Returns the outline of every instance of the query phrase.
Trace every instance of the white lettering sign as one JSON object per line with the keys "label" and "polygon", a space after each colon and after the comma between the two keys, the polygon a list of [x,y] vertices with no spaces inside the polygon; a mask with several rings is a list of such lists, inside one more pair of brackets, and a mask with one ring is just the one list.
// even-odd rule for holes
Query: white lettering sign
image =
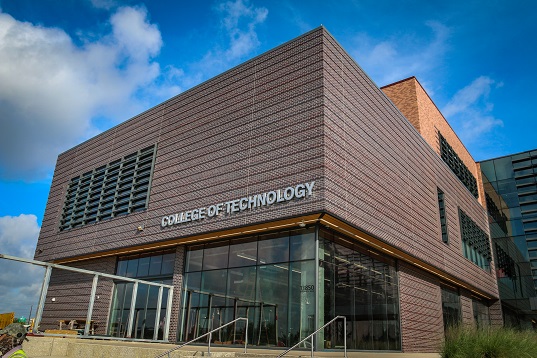
{"label": "white lettering sign", "polygon": [[161,220],[161,226],[165,227],[190,222],[197,221],[218,216],[223,213],[229,215],[258,207],[269,206],[278,203],[282,203],[296,199],[303,199],[311,196],[312,194],[315,181],[301,184],[276,190],[237,199],[204,207],[164,216]]}

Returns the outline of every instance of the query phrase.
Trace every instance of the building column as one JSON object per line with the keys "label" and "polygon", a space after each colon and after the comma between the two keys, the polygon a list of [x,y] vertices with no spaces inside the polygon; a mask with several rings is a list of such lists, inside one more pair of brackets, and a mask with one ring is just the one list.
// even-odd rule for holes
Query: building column
{"label": "building column", "polygon": [[176,342],[178,338],[179,328],[179,324],[180,304],[183,280],[184,265],[185,257],[185,246],[178,246],[176,250],[175,256],[173,278],[173,282],[174,290],[172,308],[170,321],[169,342]]}

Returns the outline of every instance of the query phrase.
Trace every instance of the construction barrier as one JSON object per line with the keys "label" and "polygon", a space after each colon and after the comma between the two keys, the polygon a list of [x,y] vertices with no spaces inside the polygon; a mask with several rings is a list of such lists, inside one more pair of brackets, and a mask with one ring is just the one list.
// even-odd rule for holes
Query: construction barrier
{"label": "construction barrier", "polygon": [[3,329],[10,324],[13,323],[15,314],[14,312],[9,312],[11,313],[4,313],[0,314],[0,329]]}

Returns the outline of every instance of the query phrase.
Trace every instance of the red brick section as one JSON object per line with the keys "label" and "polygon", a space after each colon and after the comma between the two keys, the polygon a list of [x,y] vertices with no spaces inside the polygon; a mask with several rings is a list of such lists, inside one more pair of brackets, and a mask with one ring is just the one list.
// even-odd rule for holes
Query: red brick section
{"label": "red brick section", "polygon": [[[77,273],[54,268],[52,273],[43,314],[42,322],[39,328],[41,332],[47,329],[59,329],[59,320],[68,320],[80,318],[86,319],[93,281],[93,275]],[[96,334],[103,335],[107,333],[107,321],[112,297],[113,283],[111,279],[100,277],[98,283],[92,316],[94,322]],[[71,264],[69,266],[110,274],[115,274],[116,257],[108,257],[106,258],[84,261]],[[55,303],[51,300],[55,297]]]}
{"label": "red brick section", "polygon": [[[480,175],[480,172],[475,161],[451,127],[447,121],[415,77],[410,78],[388,85],[382,88],[383,91],[418,131],[421,135],[438,154],[440,154],[440,149],[438,135],[439,131],[455,151],[477,180]],[[479,190],[480,200],[482,197],[483,192]],[[478,183],[478,190],[480,186]],[[484,200],[482,204],[484,207]]]}

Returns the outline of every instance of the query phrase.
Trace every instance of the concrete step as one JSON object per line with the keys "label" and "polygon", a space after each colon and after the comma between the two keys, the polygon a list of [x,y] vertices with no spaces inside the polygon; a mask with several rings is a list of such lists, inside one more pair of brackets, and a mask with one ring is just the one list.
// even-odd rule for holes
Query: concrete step
{"label": "concrete step", "polygon": [[[175,344],[133,342],[85,339],[73,337],[30,337],[29,341],[23,343],[23,348],[29,358],[153,358],[174,348]],[[275,358],[283,350],[255,349],[248,349],[248,353],[244,353],[243,348],[215,347],[211,346],[211,358]],[[356,352],[347,352],[347,358],[439,358],[439,353]],[[191,358],[208,357],[207,346],[190,346],[175,351],[170,354],[170,358]],[[314,352],[315,358],[343,358],[343,351],[337,351],[327,352]],[[299,351],[295,350],[288,353],[286,357],[299,358],[310,357],[310,351]]]}

